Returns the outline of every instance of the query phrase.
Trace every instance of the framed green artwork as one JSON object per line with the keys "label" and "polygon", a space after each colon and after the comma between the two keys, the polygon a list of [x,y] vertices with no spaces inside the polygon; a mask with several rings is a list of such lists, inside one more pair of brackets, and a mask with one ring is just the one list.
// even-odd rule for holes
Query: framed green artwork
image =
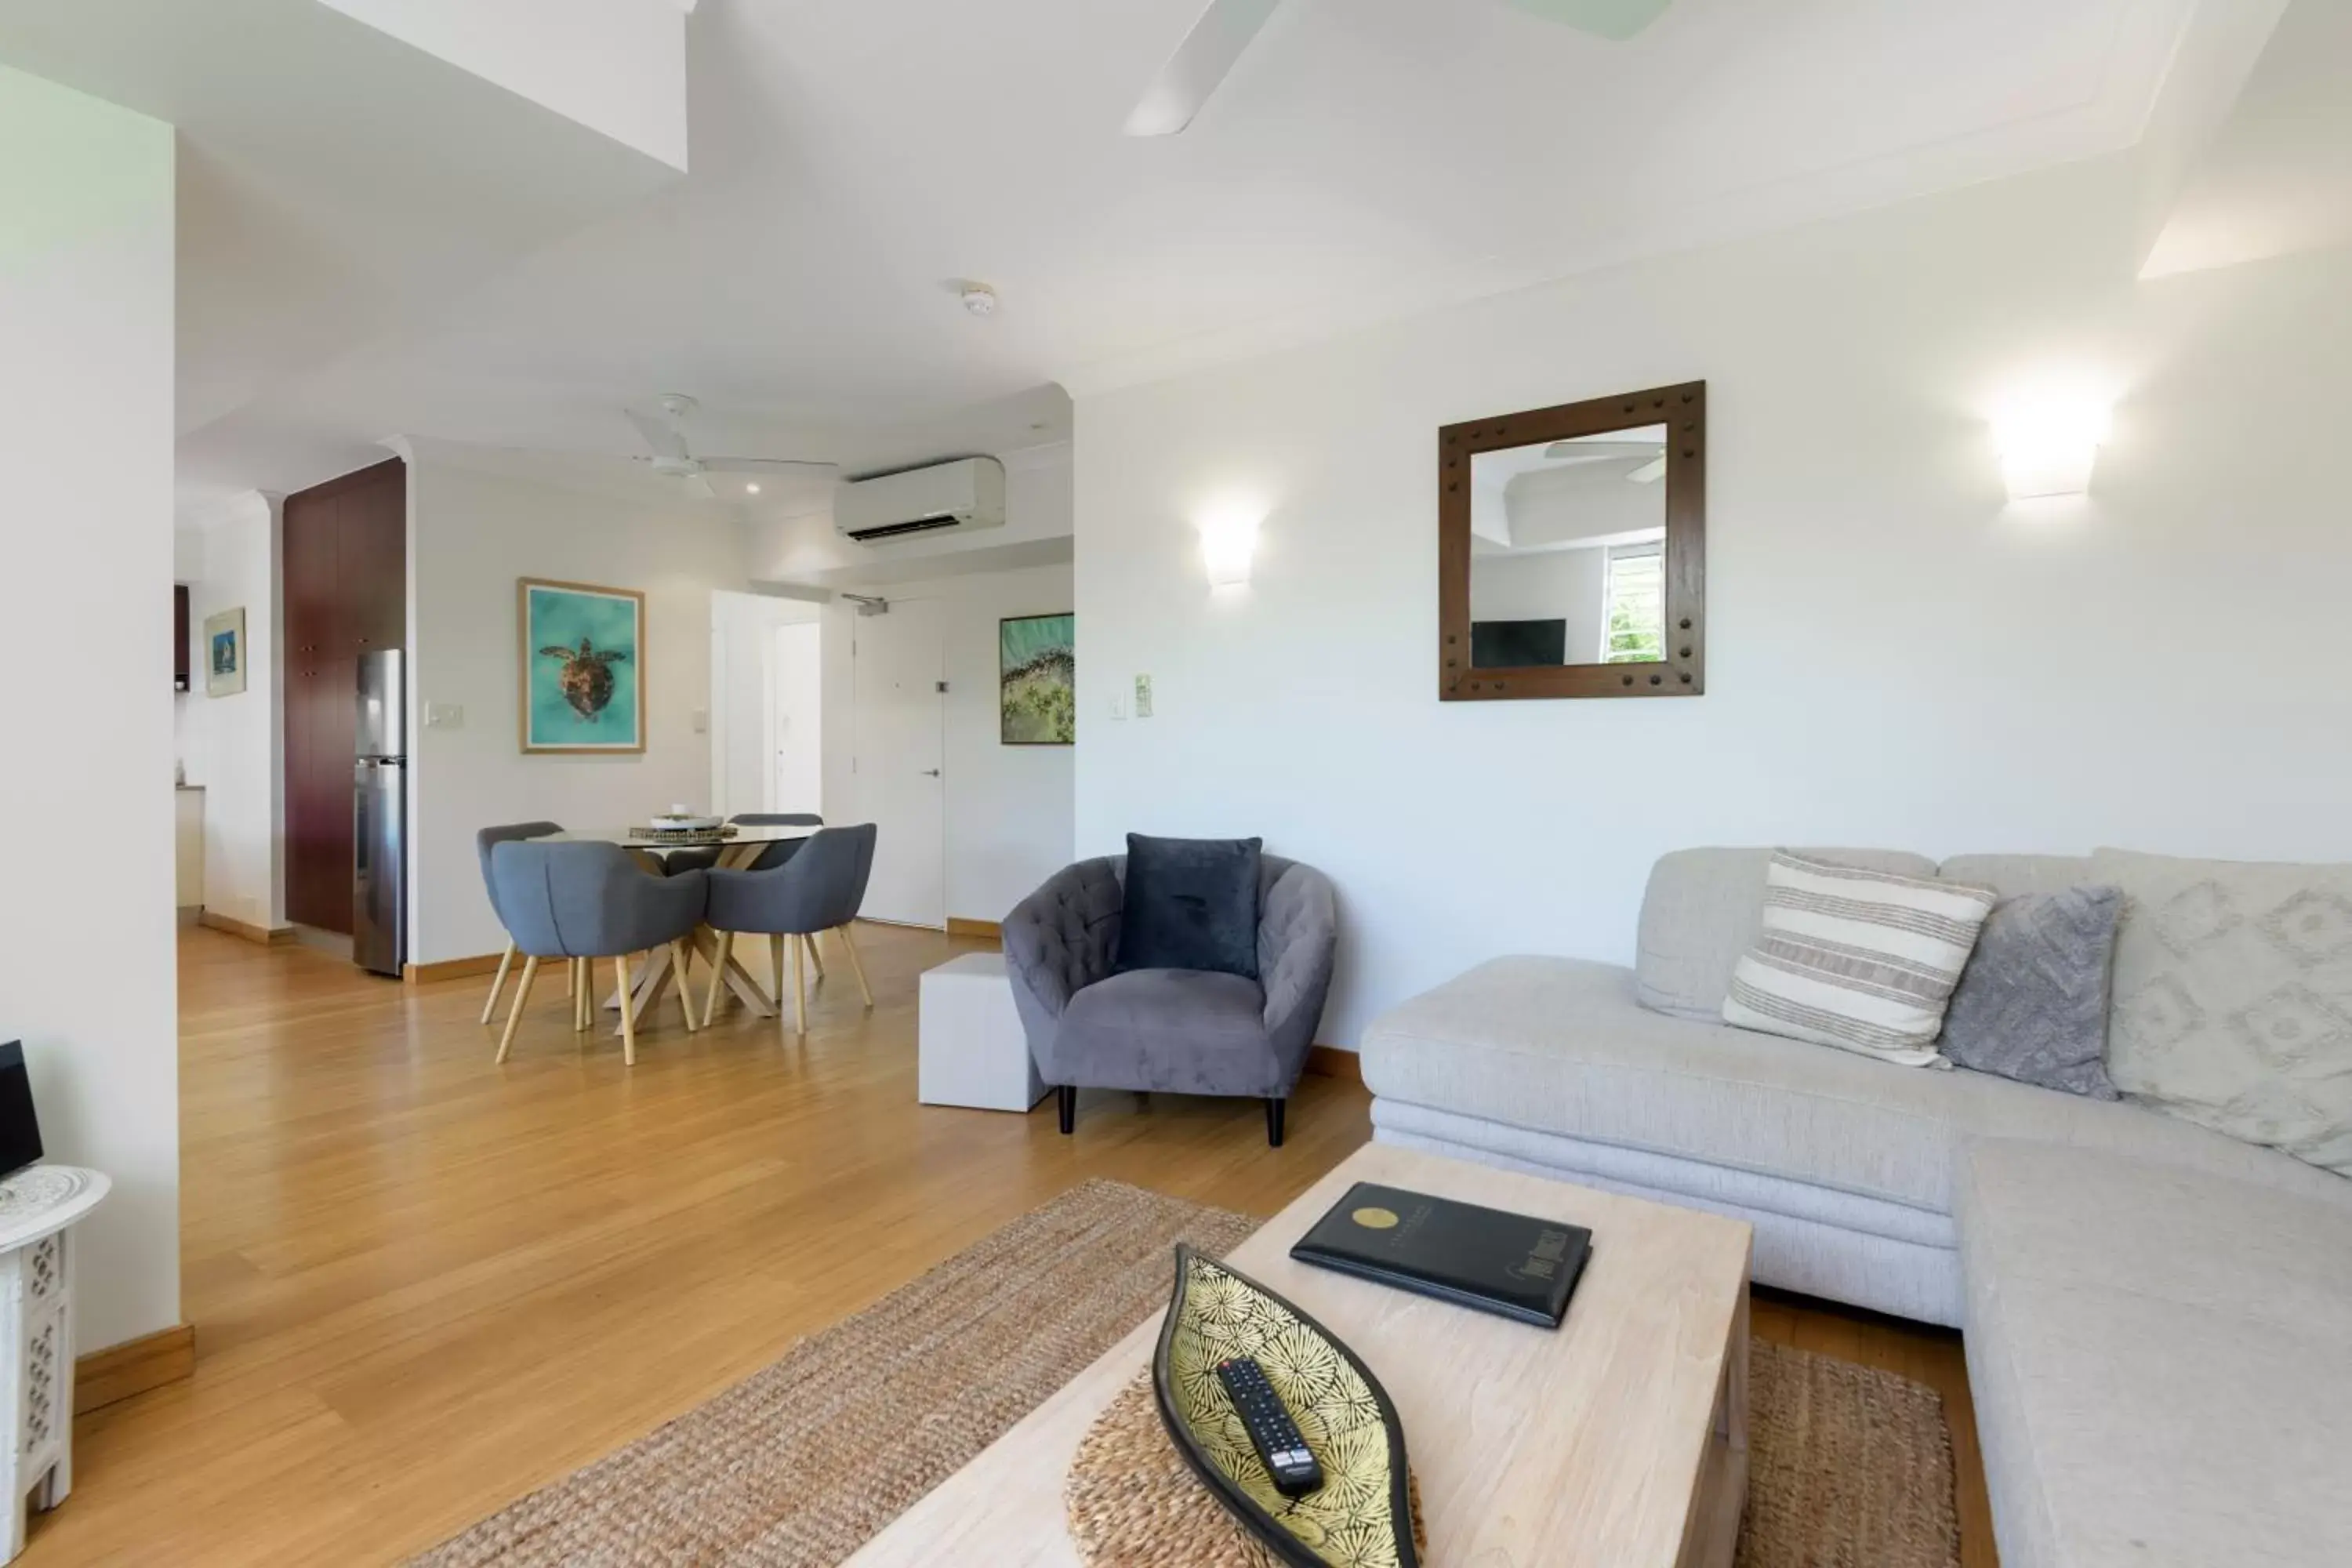
{"label": "framed green artwork", "polygon": [[644,595],[639,592],[554,581],[520,579],[518,585],[521,706],[520,719],[520,750],[527,753],[591,753],[643,752],[646,749],[646,688]]}
{"label": "framed green artwork", "polygon": [[1069,745],[1075,742],[1075,616],[1065,614],[1002,618],[1000,625],[1001,742],[1009,745]]}

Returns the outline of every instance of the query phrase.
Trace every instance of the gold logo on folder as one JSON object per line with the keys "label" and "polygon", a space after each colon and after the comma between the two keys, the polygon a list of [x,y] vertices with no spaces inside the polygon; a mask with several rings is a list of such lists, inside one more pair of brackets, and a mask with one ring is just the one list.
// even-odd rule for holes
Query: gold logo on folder
{"label": "gold logo on folder", "polygon": [[1399,1216],[1390,1209],[1375,1206],[1365,1206],[1352,1211],[1351,1219],[1357,1224],[1367,1228],[1383,1230],[1396,1226],[1400,1222]]}

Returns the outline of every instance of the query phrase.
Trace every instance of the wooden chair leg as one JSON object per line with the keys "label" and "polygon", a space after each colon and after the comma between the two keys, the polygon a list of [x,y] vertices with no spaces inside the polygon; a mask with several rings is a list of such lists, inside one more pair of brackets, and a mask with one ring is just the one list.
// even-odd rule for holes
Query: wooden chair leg
{"label": "wooden chair leg", "polygon": [[508,978],[517,950],[516,944],[510,936],[496,973],[492,988],[485,1004],[480,1021],[486,1026],[492,1022],[499,994]]}
{"label": "wooden chair leg", "polygon": [[579,963],[577,958],[567,962],[567,995],[575,994],[579,978]]}
{"label": "wooden chair leg", "polygon": [[593,962],[585,958],[576,958],[572,961],[573,985],[573,1026],[575,1033],[584,1032],[592,1026],[593,1019]]}
{"label": "wooden chair leg", "polygon": [[803,1037],[806,1032],[805,985],[803,963],[803,942],[797,939],[786,938],[792,946],[795,1031]]}
{"label": "wooden chair leg", "polygon": [[615,955],[618,976],[625,1067],[634,1067],[635,1057],[635,1015],[627,953]]}
{"label": "wooden chair leg", "polygon": [[[673,964],[677,976],[677,991],[687,1028],[689,1034],[696,1032],[699,1026],[688,980],[688,948],[684,939],[674,939],[669,945]],[[719,976],[714,973],[713,985],[717,984]]]}
{"label": "wooden chair leg", "polygon": [[495,1059],[495,1064],[502,1064],[507,1059],[518,1025],[534,982],[540,961],[536,955],[527,956]]}
{"label": "wooden chair leg", "polygon": [[728,968],[731,959],[732,931],[717,932],[717,946],[712,961],[713,970],[701,1019],[701,1026],[706,1029],[710,1026],[720,994],[725,986]]}
{"label": "wooden chair leg", "polygon": [[814,970],[816,980],[820,982],[825,978],[825,971],[820,950],[814,933],[803,934],[799,940],[806,946],[809,962]]}
{"label": "wooden chair leg", "polygon": [[846,952],[862,995],[865,1007],[869,1010],[875,1006],[874,997],[862,966],[862,960],[857,952],[849,925],[845,924],[835,929],[835,934]]}

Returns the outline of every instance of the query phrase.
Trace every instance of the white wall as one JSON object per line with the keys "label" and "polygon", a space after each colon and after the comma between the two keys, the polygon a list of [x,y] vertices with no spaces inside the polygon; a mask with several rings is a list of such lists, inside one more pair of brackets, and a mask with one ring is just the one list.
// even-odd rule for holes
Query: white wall
{"label": "white wall", "polygon": [[[499,952],[506,940],[484,896],[473,837],[481,826],[542,818],[578,827],[618,827],[681,802],[697,805],[710,798],[710,744],[694,719],[710,704],[711,591],[745,587],[739,531],[725,508],[654,501],[467,469],[427,449],[415,451],[410,465],[412,938],[410,962],[430,963]],[[639,590],[646,594],[647,749],[643,755],[525,755],[520,751],[516,581],[524,575]],[[434,703],[463,706],[462,727],[425,728],[422,709]]]}
{"label": "white wall", "polygon": [[[170,1327],[179,1319],[178,1153],[170,616],[173,563],[174,149],[171,127],[0,67],[0,606],[17,660],[0,727],[0,818],[16,826],[0,917],[0,1040],[23,1037],[49,1157],[105,1171],[115,1190],[81,1229],[76,1334],[84,1352]],[[101,833],[66,831],[71,823],[103,823]]]}
{"label": "white wall", "polygon": [[[952,918],[994,921],[1073,858],[1074,747],[1006,746],[1000,740],[998,623],[1001,617],[1069,612],[1074,601],[1071,568],[1049,566],[1015,571],[982,573],[876,590],[891,600],[939,600],[949,689],[944,713],[946,912]],[[852,637],[857,618],[845,603],[827,605],[824,624],[825,793],[828,820],[843,824],[865,819],[852,767],[855,745]],[[1082,668],[1090,634],[1083,616],[1076,625]]]}
{"label": "white wall", "polygon": [[[201,545],[191,585],[192,689],[176,700],[182,710],[182,754],[191,783],[205,785],[205,904],[208,908],[255,927],[284,927],[283,837],[282,661],[278,656],[280,498],[250,490],[206,510],[181,532],[194,534]],[[216,698],[206,695],[203,623],[213,614],[240,607],[246,612],[247,690]]]}
{"label": "white wall", "polygon": [[[1627,961],[1647,867],[1665,848],[1706,842],[1885,844],[1926,851],[2084,850],[2102,843],[2243,858],[2352,858],[2351,548],[2339,465],[2352,397],[2352,258],[2343,252],[2136,284],[2137,169],[2109,159],[1533,290],[1280,355],[1077,401],[1076,588],[1082,630],[1077,850],[1109,851],[1124,831],[1264,835],[1271,848],[1325,867],[1340,888],[1343,960],[1323,1039],[1349,1046],[1377,1011],[1493,954],[1532,950]],[[1438,702],[1434,430],[1445,423],[1698,377],[1711,387],[1708,693],[1696,700]],[[2007,395],[2061,374],[2106,383],[2121,399],[2092,498],[2007,507],[1984,420]],[[1237,492],[1267,507],[1253,584],[1213,595],[1204,584],[1192,518]],[[1139,670],[1156,677],[1157,718],[1105,723],[1107,702]]]}

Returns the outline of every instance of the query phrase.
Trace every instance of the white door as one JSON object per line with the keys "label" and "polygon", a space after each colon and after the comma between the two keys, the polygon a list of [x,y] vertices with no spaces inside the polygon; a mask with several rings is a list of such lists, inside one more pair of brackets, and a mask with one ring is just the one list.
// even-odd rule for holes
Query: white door
{"label": "white door", "polygon": [[860,816],[878,826],[876,858],[863,913],[868,919],[944,929],[943,638],[938,601],[893,600],[887,614],[856,616],[853,623],[855,775]]}
{"label": "white door", "polygon": [[772,704],[770,731],[774,752],[764,808],[772,812],[823,814],[823,776],[821,628],[815,622],[774,626],[771,649]]}

